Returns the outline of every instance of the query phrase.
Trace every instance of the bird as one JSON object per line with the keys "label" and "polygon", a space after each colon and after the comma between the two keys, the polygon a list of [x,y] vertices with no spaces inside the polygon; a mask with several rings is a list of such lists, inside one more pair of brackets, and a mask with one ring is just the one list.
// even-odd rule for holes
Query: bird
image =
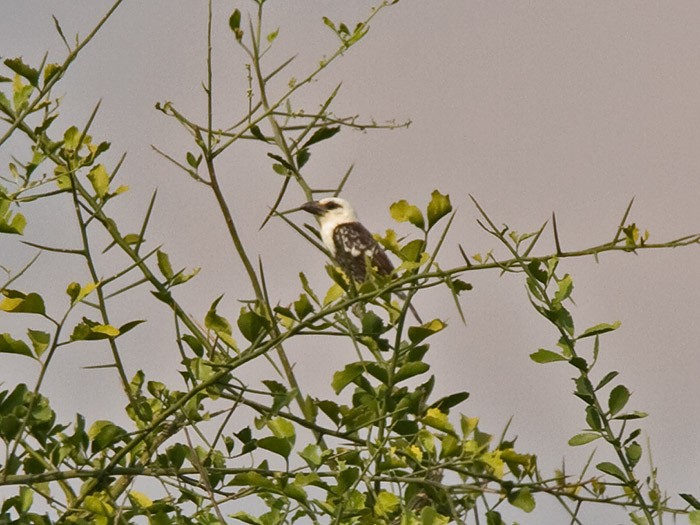
{"label": "bird", "polygon": [[392,273],[394,267],[385,252],[365,226],[360,223],[353,208],[347,200],[335,197],[305,203],[301,209],[316,216],[320,225],[320,232],[323,243],[346,275],[359,284],[363,283],[367,278],[367,262],[369,261],[379,275],[386,276]]}
{"label": "bird", "polygon": [[[347,276],[359,285],[367,280],[368,274],[367,263],[369,262],[379,276],[390,276],[394,270],[394,266],[383,249],[364,225],[359,221],[353,208],[347,200],[336,197],[330,197],[315,201],[310,201],[302,205],[301,209],[316,216],[320,226],[321,240],[332,256]],[[413,306],[408,305],[418,321],[423,324]],[[398,292],[400,298],[405,299],[405,294]]]}

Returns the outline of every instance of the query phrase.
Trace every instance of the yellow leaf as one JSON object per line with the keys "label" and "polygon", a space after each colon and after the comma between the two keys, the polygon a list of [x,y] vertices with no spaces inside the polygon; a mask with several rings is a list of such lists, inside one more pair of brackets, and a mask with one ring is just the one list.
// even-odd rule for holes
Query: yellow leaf
{"label": "yellow leaf", "polygon": [[343,289],[335,282],[329,289],[323,301],[323,305],[325,306],[335,301],[341,297],[344,293]]}
{"label": "yellow leaf", "polygon": [[130,500],[131,498],[132,503],[141,508],[145,509],[153,505],[153,501],[146,495],[140,492],[135,491],[131,491],[128,493]]}
{"label": "yellow leaf", "polygon": [[384,491],[383,491],[378,494],[374,507],[374,513],[379,516],[386,516],[392,513],[398,506],[400,502],[399,498],[394,494]]}

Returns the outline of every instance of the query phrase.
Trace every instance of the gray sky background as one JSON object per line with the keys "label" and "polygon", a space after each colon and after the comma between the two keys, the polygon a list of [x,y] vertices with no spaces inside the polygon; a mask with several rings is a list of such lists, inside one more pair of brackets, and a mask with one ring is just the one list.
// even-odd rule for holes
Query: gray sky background
{"label": "gray sky background", "polygon": [[[353,162],[356,167],[344,193],[373,232],[393,228],[407,235],[411,230],[390,220],[388,205],[403,197],[424,207],[435,187],[448,194],[459,212],[440,261],[443,267],[460,264],[458,242],[471,254],[500,247],[475,224],[477,214],[467,195],[474,195],[495,220],[522,232],[535,230],[556,211],[563,249],[578,249],[610,241],[628,202],[636,197],[631,217],[656,243],[699,231],[700,163],[700,3],[693,0],[590,2],[449,1],[433,2],[403,0],[374,19],[370,34],[296,100],[296,107],[314,108],[342,80],[334,112],[363,118],[413,120],[409,130],[363,132],[346,131],[315,149],[304,173],[315,186],[332,186]],[[200,276],[179,293],[194,316],[202,319],[213,299],[224,292],[223,311],[233,320],[248,289],[210,195],[150,149],[152,144],[182,160],[191,145],[179,125],[153,109],[156,102],[171,100],[180,111],[204,123],[205,107],[206,2],[164,1],[126,2],[79,58],[55,92],[64,96],[61,126],[84,123],[98,99],[103,101],[91,135],[111,141],[110,160],[129,152],[119,180],[132,191],[115,202],[119,217],[136,230],[154,187],[160,195],[148,241],[164,245],[176,266],[203,267]],[[670,492],[700,493],[700,419],[697,415],[700,267],[697,249],[603,255],[597,264],[592,258],[562,261],[561,268],[575,277],[573,316],[579,329],[601,322],[623,321],[621,330],[602,338],[601,371],[620,370],[620,380],[634,392],[629,407],[651,413],[644,424],[662,485]],[[476,288],[461,297],[468,323],[463,327],[446,292],[429,292],[416,303],[425,317],[448,317],[452,327],[434,341],[429,360],[438,379],[437,395],[458,389],[472,392],[460,411],[481,418],[481,429],[498,435],[511,416],[520,449],[538,454],[544,470],[557,468],[565,455],[569,465],[580,465],[591,449],[573,450],[565,442],[584,427],[583,404],[572,396],[571,372],[564,366],[534,364],[527,355],[541,347],[552,348],[558,336],[529,306],[522,278],[481,272],[465,276]],[[308,247],[283,224],[273,222],[258,231],[280,183],[263,148],[245,144],[226,155],[218,170],[251,256],[264,259],[271,296],[287,304],[299,295],[298,272],[305,271],[319,290],[328,287],[322,255]],[[52,61],[61,61],[65,53],[50,16],[56,14],[68,39],[77,32],[84,36],[110,5],[102,1],[49,2],[9,1],[0,20],[0,54],[37,64],[47,49]],[[372,2],[269,2],[268,29],[282,28],[268,65],[299,55],[276,89],[293,75],[300,79],[335,48],[335,36],[321,23],[322,15],[352,25],[366,15]],[[119,411],[125,401],[92,393],[119,389],[111,371],[82,369],[108,360],[106,350],[93,345],[65,348],[47,380],[47,392],[66,419],[78,410],[94,420]],[[232,10],[250,3],[215,2],[215,55],[216,125],[225,126],[245,113],[245,62],[226,24]],[[167,316],[162,316],[163,331],[140,330],[124,356],[130,375],[141,367],[153,378],[176,383],[178,359]],[[329,395],[332,372],[355,357],[351,348],[306,344],[290,350],[300,382],[319,395]],[[51,208],[27,206],[29,240],[44,242],[72,239]],[[47,287],[54,281],[86,280],[83,275],[64,276],[68,260],[41,259],[40,276],[27,277],[16,287]],[[3,357],[0,381],[32,380],[35,373],[26,360]],[[124,321],[151,316],[156,300],[131,301],[126,296],[119,306]],[[18,267],[33,255],[0,236],[0,264]],[[288,192],[283,207],[297,206],[304,197],[297,189]],[[0,150],[0,166],[6,166],[15,145],[17,140]],[[538,253],[552,251],[551,232]],[[269,370],[249,370],[251,383]],[[60,295],[48,304],[63,308]]]}

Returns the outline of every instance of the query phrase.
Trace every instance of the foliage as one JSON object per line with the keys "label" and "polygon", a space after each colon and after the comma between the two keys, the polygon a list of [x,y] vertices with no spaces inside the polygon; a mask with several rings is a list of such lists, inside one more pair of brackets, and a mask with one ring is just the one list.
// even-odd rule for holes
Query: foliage
{"label": "foliage", "polygon": [[[577,252],[531,255],[546,226],[529,235],[498,227],[477,202],[482,227],[510,252],[507,258],[477,254],[457,268],[441,268],[436,261],[454,216],[450,197],[434,190],[425,209],[400,199],[390,207],[392,218],[415,227],[416,239],[403,240],[391,229],[379,241],[402,261],[390,280],[376,276],[357,286],[330,264],[331,288],[316,291],[301,273],[298,300],[284,305],[268,296],[262,263],[253,265],[239,234],[239,225],[219,184],[216,159],[244,139],[257,142],[281,187],[267,219],[281,220],[310,244],[319,245],[315,230],[299,226],[280,208],[290,184],[297,184],[310,200],[323,191],[310,185],[302,173],[313,152],[346,128],[378,129],[400,127],[337,116],[330,109],[339,87],[313,113],[294,108],[294,95],[368,35],[370,21],[391,4],[384,1],[353,27],[324,17],[323,22],[338,38],[338,47],[311,72],[290,83],[281,94],[272,95],[269,83],[294,61],[269,66],[263,58],[281,31],[264,32],[265,0],[255,0],[250,24],[237,8],[225,24],[214,25],[210,10],[210,30],[226,30],[249,59],[251,97],[247,113],[226,129],[213,128],[211,45],[205,94],[209,108],[203,125],[166,102],[156,107],[192,134],[192,152],[161,154],[211,192],[253,290],[235,321],[223,315],[219,296],[197,320],[177,298],[176,289],[193,280],[198,270],[176,269],[167,252],[145,238],[157,198],[154,192],[137,232],[125,232],[112,212],[129,193],[117,180],[122,163],[110,167],[102,157],[112,144],[89,135],[99,104],[84,125],[62,125],[52,88],[121,2],[117,1],[89,36],[70,47],[57,20],[55,26],[70,51],[63,63],[28,65],[19,57],[3,61],[9,77],[0,94],[0,111],[8,126],[0,144],[20,133],[29,145],[8,168],[0,194],[0,234],[21,237],[28,220],[19,210],[22,203],[49,199],[75,222],[81,243],[77,249],[26,242],[40,253],[59,254],[88,271],[88,281],[56,283],[65,294],[61,307],[41,293],[14,284],[37,260],[7,274],[0,303],[1,318],[20,317],[27,322],[26,335],[0,334],[0,353],[22,355],[39,368],[35,385],[12,384],[0,393],[0,437],[4,445],[0,484],[14,490],[0,508],[0,523],[155,523],[244,523],[269,525],[282,522],[439,524],[448,522],[502,524],[504,506],[532,513],[541,497],[551,497],[565,508],[577,524],[582,505],[623,505],[633,523],[660,523],[666,513],[685,513],[697,524],[700,504],[691,494],[682,495],[689,507],[671,508],[652,471],[640,474],[643,412],[629,408],[631,394],[616,372],[597,370],[604,335],[620,327],[617,321],[578,330],[568,306],[574,288],[573,277],[560,271],[561,260],[617,250],[628,251],[699,244],[699,234],[652,245],[625,213],[612,241]],[[519,449],[505,431],[499,438],[479,427],[479,418],[455,411],[470,395],[459,391],[436,400],[432,394],[435,383],[427,358],[436,334],[449,328],[441,318],[413,324],[409,306],[417,292],[442,285],[461,314],[460,299],[472,286],[463,279],[468,272],[494,270],[523,277],[531,305],[557,332],[556,350],[539,348],[530,355],[535,363],[569,365],[587,429],[570,437],[572,447],[603,443],[615,460],[595,463],[595,472],[542,474],[535,456]],[[107,345],[126,400],[127,427],[116,424],[117,416],[88,423],[79,413],[72,422],[60,422],[42,388],[58,349],[77,344]],[[124,294],[139,298],[151,293],[174,320],[172,344],[181,356],[182,387],[149,380],[141,370],[130,377],[121,361],[124,334],[149,328],[147,321],[135,318],[116,327],[109,315],[113,299]],[[325,399],[305,395],[285,352],[290,339],[342,338],[358,355],[327,379],[336,396]],[[265,379],[261,386],[243,383],[237,371],[255,359],[269,359],[282,369],[283,380]],[[108,273],[101,251],[116,250],[129,262]],[[141,478],[157,479],[163,490],[146,493],[133,486]],[[330,193],[341,193],[351,168]]]}

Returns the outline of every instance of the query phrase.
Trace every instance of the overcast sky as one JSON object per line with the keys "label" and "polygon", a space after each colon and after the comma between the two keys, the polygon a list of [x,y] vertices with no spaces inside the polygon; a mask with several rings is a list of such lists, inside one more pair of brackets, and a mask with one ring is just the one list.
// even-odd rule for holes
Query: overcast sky
{"label": "overcast sky", "polygon": [[[435,187],[448,194],[459,212],[440,262],[443,267],[460,264],[458,242],[470,253],[503,252],[476,224],[477,213],[466,195],[473,194],[497,222],[522,232],[535,230],[555,212],[564,250],[580,249],[611,240],[629,199],[636,198],[631,218],[657,242],[700,231],[700,32],[700,3],[694,0],[658,1],[402,1],[374,19],[369,35],[295,101],[312,111],[341,80],[343,84],[334,109],[338,115],[360,115],[362,119],[413,121],[409,129],[363,133],[347,130],[314,150],[304,175],[316,186],[332,186],[354,162],[355,169],[344,193],[373,232],[393,228],[410,235],[410,228],[392,223],[388,205],[402,197],[424,207]],[[201,275],[181,293],[192,315],[201,320],[212,300],[223,292],[232,319],[240,308],[236,300],[251,295],[211,196],[152,150],[151,144],[181,159],[193,147],[180,127],[153,108],[165,100],[202,123],[205,119],[206,2],[162,0],[124,3],[91,45],[82,53],[55,94],[64,94],[61,126],[84,123],[97,101],[102,101],[92,135],[112,142],[111,162],[128,153],[119,181],[132,189],[116,207],[128,230],[137,228],[153,189],[160,193],[149,242],[163,245],[178,266],[202,267]],[[700,280],[699,250],[691,249],[620,254],[562,262],[562,270],[574,275],[577,328],[620,319],[623,328],[602,339],[601,371],[620,370],[620,380],[634,392],[629,407],[651,413],[645,424],[662,485],[670,492],[700,493],[700,419],[695,408],[700,395],[698,355]],[[460,410],[481,418],[483,430],[498,434],[512,415],[519,448],[538,454],[544,471],[556,468],[565,454],[576,465],[590,450],[571,450],[565,442],[584,427],[583,404],[572,396],[571,372],[565,365],[535,365],[527,356],[541,347],[553,348],[558,335],[529,307],[522,278],[482,272],[465,276],[476,288],[461,297],[468,323],[463,327],[445,292],[430,292],[416,301],[424,317],[446,317],[452,326],[436,340],[428,358],[438,379],[437,394],[466,389],[472,396]],[[304,270],[320,290],[328,285],[323,258],[280,222],[257,231],[280,185],[263,148],[245,145],[231,152],[220,166],[224,188],[251,255],[264,261],[272,297],[286,304],[300,292],[297,275]],[[61,61],[65,53],[50,16],[55,13],[67,36],[87,33],[110,5],[102,1],[51,2],[22,0],[9,2],[0,21],[0,54],[37,64],[47,49],[52,61]],[[322,15],[351,26],[366,15],[372,2],[307,1],[269,3],[268,28],[281,28],[270,64],[298,54],[277,92],[291,76],[302,77],[335,48],[335,36],[322,24]],[[65,420],[78,410],[94,420],[121,409],[123,399],[101,400],[83,393],[99,388],[119,388],[110,371],[82,369],[108,360],[105,349],[72,346],[58,356],[46,388]],[[214,29],[216,125],[224,126],[245,113],[245,61],[226,25],[232,9],[253,3],[216,2]],[[165,314],[162,332],[143,330],[125,357],[129,373],[143,367],[151,377],[176,383],[178,360]],[[352,348],[298,346],[291,354],[300,382],[319,395],[329,395],[331,373],[355,357]],[[40,241],[67,235],[52,208],[27,206],[28,238]],[[26,360],[3,357],[0,379],[6,383],[35,375]],[[42,258],[43,277],[28,277],[22,285],[72,280],[61,274],[65,260]],[[32,256],[30,249],[7,253],[10,241],[0,236],[0,264],[17,268]],[[124,318],[149,317],[155,301],[118,304]],[[291,208],[304,200],[296,188],[288,193],[282,207]],[[0,152],[3,167],[8,163],[14,141]],[[552,251],[551,232],[538,253]]]}

